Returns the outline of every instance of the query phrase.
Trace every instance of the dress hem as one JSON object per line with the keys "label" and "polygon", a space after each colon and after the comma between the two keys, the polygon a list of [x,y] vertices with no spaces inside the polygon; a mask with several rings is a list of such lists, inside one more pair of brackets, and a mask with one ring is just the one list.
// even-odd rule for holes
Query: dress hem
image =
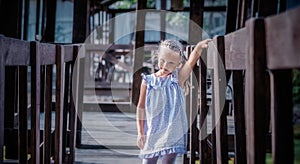
{"label": "dress hem", "polygon": [[185,149],[181,148],[168,148],[170,149],[165,149],[160,151],[148,154],[140,154],[139,157],[143,159],[145,158],[149,158],[158,157],[156,156],[160,157],[167,154],[177,153],[178,154],[185,154],[188,152]]}

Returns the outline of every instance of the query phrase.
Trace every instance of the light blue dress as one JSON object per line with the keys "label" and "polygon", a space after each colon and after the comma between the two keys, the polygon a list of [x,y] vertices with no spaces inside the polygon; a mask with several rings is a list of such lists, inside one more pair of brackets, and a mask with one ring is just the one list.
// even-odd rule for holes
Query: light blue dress
{"label": "light blue dress", "polygon": [[185,101],[184,90],[179,86],[178,81],[178,68],[174,72],[166,77],[156,77],[155,74],[146,75],[142,74],[142,76],[145,81],[147,86],[145,106],[146,115],[146,119],[144,125],[144,132],[146,136],[146,141],[144,147],[140,152],[140,158],[151,158],[159,156],[160,157],[166,154],[176,153],[181,154],[186,154],[188,124],[185,107]]}

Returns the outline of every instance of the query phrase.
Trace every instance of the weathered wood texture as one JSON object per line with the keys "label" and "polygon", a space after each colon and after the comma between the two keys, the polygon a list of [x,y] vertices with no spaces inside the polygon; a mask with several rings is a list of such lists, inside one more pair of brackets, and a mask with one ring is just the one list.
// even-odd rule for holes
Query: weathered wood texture
{"label": "weathered wood texture", "polygon": [[250,163],[257,163],[264,162],[266,158],[265,156],[266,152],[266,143],[265,136],[268,131],[267,127],[269,122],[268,116],[270,111],[270,107],[268,102],[269,96],[269,85],[265,82],[267,81],[266,66],[265,52],[264,23],[262,19],[258,19],[254,21],[247,22],[246,26],[249,38],[248,40],[249,46],[247,58],[246,85],[246,97],[246,118],[247,150],[247,161]]}
{"label": "weathered wood texture", "polygon": [[[264,162],[265,156],[265,148],[266,144],[262,137],[267,131],[268,127],[266,123],[271,108],[272,145],[273,159],[275,163],[287,162],[288,163],[293,163],[293,139],[292,116],[292,96],[291,71],[281,69],[288,69],[299,68],[299,39],[296,37],[299,32],[297,25],[300,20],[296,16],[300,10],[298,8],[279,15],[262,19],[251,19],[247,24],[249,39],[249,59],[247,65],[247,81],[248,83],[247,94],[249,98],[246,106],[248,114],[247,128],[248,130],[247,140],[249,152],[247,158],[250,163]],[[271,79],[266,78],[266,69],[270,70]],[[285,86],[283,90],[282,86]]]}
{"label": "weathered wood texture", "polygon": [[[74,139],[72,139],[75,135],[75,112],[74,105],[70,105],[69,98],[72,98],[71,91],[70,82],[64,83],[66,78],[70,79],[71,66],[65,67],[67,65],[74,62],[76,58],[72,48],[76,47],[72,45],[63,45],[65,46],[36,42],[28,42],[0,36],[1,58],[1,89],[1,94],[4,94],[4,86],[11,86],[10,82],[5,79],[5,68],[9,66],[17,68],[17,86],[18,90],[14,104],[17,104],[17,110],[11,114],[19,116],[11,121],[16,122],[16,126],[12,127],[4,127],[4,121],[2,118],[0,128],[3,132],[0,137],[0,143],[2,147],[4,135],[7,139],[6,142],[10,142],[14,137],[18,142],[12,145],[6,145],[6,158],[12,157],[18,159],[20,163],[51,163],[51,157],[57,163],[70,162],[74,162]],[[54,111],[55,121],[54,129],[52,129],[52,94],[56,95]],[[5,96],[1,96],[1,117],[4,117],[4,104],[15,99],[4,99]],[[52,93],[52,85],[54,74],[56,81],[54,93]],[[29,66],[32,73],[28,76]],[[8,149],[18,150],[11,152],[7,151]],[[68,124],[68,129],[62,127]],[[29,91],[28,84],[32,85]],[[17,154],[17,156],[11,155],[9,153]],[[68,74],[64,71],[68,68]],[[1,157],[5,153],[1,151]],[[28,160],[28,154],[31,154],[30,158]],[[0,163],[4,162],[2,157]],[[56,71],[53,70],[55,64]],[[11,113],[5,113],[6,116]],[[30,121],[28,118],[30,112]],[[41,115],[45,116],[42,119]],[[65,144],[62,142],[68,142]]]}
{"label": "weathered wood texture", "polygon": [[[212,101],[213,106],[212,109],[212,116],[215,129],[212,133],[210,142],[211,146],[212,159],[204,158],[202,162],[212,161],[212,163],[228,163],[228,151],[235,151],[235,161],[244,162],[246,161],[246,147],[244,119],[244,98],[243,87],[242,70],[245,70],[246,42],[245,44],[246,33],[246,29],[240,29],[228,34],[224,36],[219,36],[214,38],[214,45],[212,42],[207,51],[207,68],[212,71]],[[227,118],[229,106],[230,101],[234,109],[234,124],[235,128],[234,139],[231,135],[233,134],[227,134]],[[226,95],[225,93],[228,81],[228,71],[233,70],[233,85],[232,83],[233,91],[232,100],[228,100],[226,100]],[[231,145],[234,145],[234,150],[230,149]]]}
{"label": "weathered wood texture", "polygon": [[[272,144],[273,160],[276,163],[293,163],[294,155],[293,130],[292,115],[293,111],[292,92],[292,69],[299,69],[300,65],[299,44],[300,46],[299,31],[299,18],[300,8],[298,8],[288,11],[277,16],[271,17],[265,19],[266,43],[266,51],[267,68],[271,70],[271,107],[272,129],[273,134],[272,137]],[[275,39],[275,29],[278,32]],[[274,42],[274,40],[278,41]]]}
{"label": "weathered wood texture", "polygon": [[247,29],[243,28],[228,34],[227,33],[224,37],[225,41],[225,68],[228,70],[243,70],[245,69],[245,65],[246,47],[246,41],[245,43],[246,37],[246,30]]}
{"label": "weathered wood texture", "polygon": [[207,126],[208,119],[207,119],[209,108],[207,104],[208,103],[207,98],[207,69],[206,65],[207,61],[207,51],[205,52],[201,58],[199,64],[199,69],[200,74],[199,81],[199,90],[200,94],[199,103],[200,108],[199,111],[199,128],[200,126],[199,133],[199,140],[200,138],[199,147],[199,159],[202,163],[207,164],[205,163],[210,163],[211,159],[211,152],[209,148],[209,145],[207,141],[208,137],[207,128],[208,130],[208,124]]}
{"label": "weathered wood texture", "polygon": [[246,32],[245,27],[241,29],[237,30],[224,36],[225,58],[225,70],[232,70],[232,104],[234,112],[234,120],[235,132],[234,139],[235,151],[234,149],[235,155],[235,163],[246,163],[246,147],[245,128],[244,105],[244,91],[243,86],[244,88],[243,72],[241,71],[245,70],[246,42]]}
{"label": "weathered wood texture", "polygon": [[213,68],[214,73],[212,79],[213,77],[213,89],[212,93],[214,98],[214,114],[216,142],[214,143],[216,146],[216,163],[224,163],[228,162],[228,153],[227,120],[227,113],[228,109],[225,109],[226,89],[227,83],[225,69],[224,70],[225,64],[225,55],[224,40],[224,36],[218,36],[214,38],[214,43],[217,47],[218,53],[210,54],[214,61],[214,70]]}
{"label": "weathered wood texture", "polygon": [[[271,113],[272,141],[272,154],[274,163],[293,163],[294,157],[294,153],[293,149],[294,145],[293,141],[292,106],[292,86],[291,77],[292,79],[291,69],[300,69],[299,60],[299,44],[300,42],[298,37],[299,33],[298,27],[299,19],[296,15],[300,12],[300,7],[276,16],[268,17],[264,19],[252,19],[248,22],[248,26],[250,34],[254,34],[249,39],[250,44],[249,51],[251,56],[247,65],[249,69],[249,73],[246,77],[250,80],[248,90],[249,101],[247,106],[247,111],[252,111],[249,116],[248,126],[249,130],[248,134],[252,134],[248,136],[249,147],[248,160],[251,163],[256,163],[263,159],[265,155],[263,151],[256,149],[264,149],[265,143],[259,134],[263,133],[267,130],[263,123],[265,121],[265,112]],[[270,80],[264,78],[265,70],[269,70]],[[266,37],[257,39],[258,35],[264,36]],[[266,96],[266,94],[261,92],[268,92],[270,97]],[[263,86],[270,86],[270,89],[266,88]],[[261,131],[258,131],[258,126],[260,126]],[[275,30],[277,34],[275,39]],[[261,52],[261,50],[265,50],[265,52]]]}
{"label": "weathered wood texture", "polygon": [[293,10],[286,12],[276,16],[269,17],[265,20],[266,46],[267,66],[272,69],[276,69],[295,68],[300,66],[300,54],[299,56],[300,48],[299,44],[300,36],[300,11],[298,8]]}
{"label": "weathered wood texture", "polygon": [[[183,163],[191,163],[189,164],[195,163],[195,161],[199,159],[200,146],[199,134],[199,130],[197,127],[197,117],[199,112],[199,105],[198,101],[199,89],[199,78],[201,77],[200,72],[199,66],[197,64],[193,69],[192,74],[190,78],[190,82],[192,87],[190,89],[189,97],[186,102],[187,103],[189,103],[188,108],[189,106],[188,112],[188,116],[190,125],[189,134],[189,142],[188,146],[190,153],[190,157],[184,156],[183,161]],[[204,1],[200,1],[192,0],[190,2],[190,6],[191,10],[190,11],[189,34],[188,40],[189,44],[194,45],[196,45],[202,37],[202,32],[204,12]],[[192,51],[193,47],[191,46],[186,48],[186,53],[189,55]]]}
{"label": "weathered wood texture", "polygon": [[[4,153],[3,154],[4,140],[4,107],[5,109],[4,102],[5,104],[4,100],[5,94],[4,95],[5,89],[5,85],[4,81],[5,77],[5,56],[3,52],[2,54],[2,50],[0,53],[0,121],[1,119],[0,124],[0,162],[1,164],[3,163],[3,159]],[[4,46],[2,39],[3,36],[0,36],[1,40],[0,39],[0,44],[1,50],[3,49],[3,44]]]}
{"label": "weathered wood texture", "polygon": [[142,80],[141,76],[144,59],[144,44],[145,28],[146,12],[141,10],[146,9],[146,1],[144,0],[138,0],[137,3],[136,22],[135,26],[136,34],[134,54],[133,74],[132,93],[132,111],[135,111],[139,100],[139,91]]}

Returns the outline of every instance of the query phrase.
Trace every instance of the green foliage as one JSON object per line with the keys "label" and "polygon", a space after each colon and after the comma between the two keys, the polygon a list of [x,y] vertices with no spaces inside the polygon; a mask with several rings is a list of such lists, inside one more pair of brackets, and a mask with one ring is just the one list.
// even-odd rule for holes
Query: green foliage
{"label": "green foliage", "polygon": [[130,9],[133,5],[137,3],[137,0],[122,0],[118,1],[113,5],[119,9]]}
{"label": "green foliage", "polygon": [[299,125],[295,125],[294,128],[294,160],[295,158],[294,163],[296,164],[300,164],[300,125],[298,124]]}
{"label": "green foliage", "polygon": [[293,70],[293,75],[292,79],[293,87],[293,99],[294,103],[300,103],[300,71],[298,70]]}

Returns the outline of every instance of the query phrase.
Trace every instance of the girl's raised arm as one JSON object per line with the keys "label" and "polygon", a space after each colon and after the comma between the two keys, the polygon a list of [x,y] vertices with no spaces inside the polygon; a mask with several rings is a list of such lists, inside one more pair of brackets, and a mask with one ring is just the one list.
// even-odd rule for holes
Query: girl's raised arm
{"label": "girl's raised arm", "polygon": [[211,39],[206,39],[204,40],[197,43],[197,44],[191,53],[188,59],[184,65],[183,65],[178,74],[179,85],[183,86],[183,84],[188,78],[190,74],[191,73],[194,66],[197,62],[197,61],[200,57],[203,49],[208,48],[208,43],[213,40]]}

